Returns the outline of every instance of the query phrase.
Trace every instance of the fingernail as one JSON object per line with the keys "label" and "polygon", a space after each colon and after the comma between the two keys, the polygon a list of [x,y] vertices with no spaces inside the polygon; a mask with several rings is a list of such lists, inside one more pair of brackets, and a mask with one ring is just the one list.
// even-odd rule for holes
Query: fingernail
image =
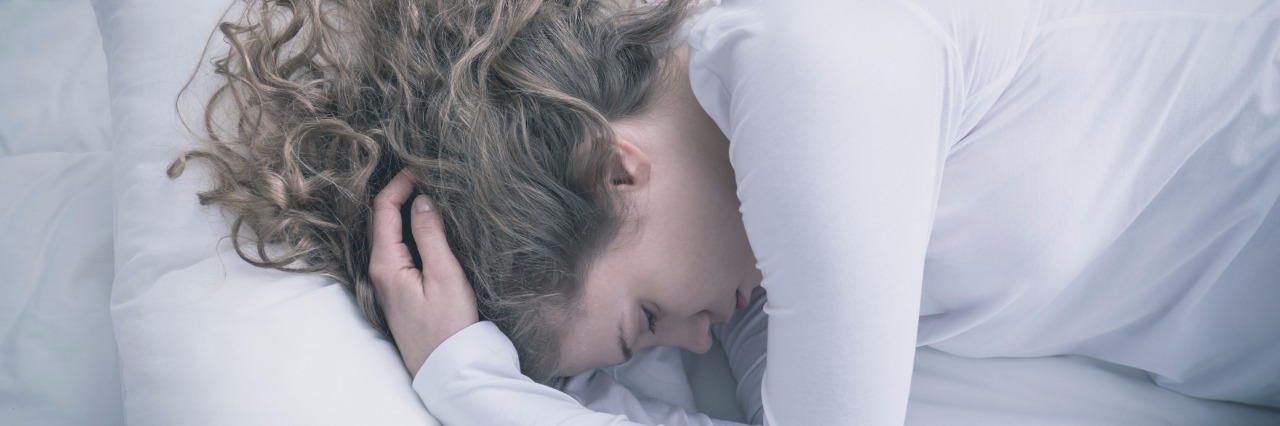
{"label": "fingernail", "polygon": [[422,213],[431,211],[432,207],[432,204],[428,197],[424,195],[418,195],[414,201],[414,207],[417,212]]}

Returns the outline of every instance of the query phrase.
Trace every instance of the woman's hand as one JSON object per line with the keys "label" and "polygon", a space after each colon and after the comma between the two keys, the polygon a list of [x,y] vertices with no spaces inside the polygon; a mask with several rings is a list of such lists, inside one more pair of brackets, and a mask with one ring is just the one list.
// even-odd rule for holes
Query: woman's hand
{"label": "woman's hand", "polygon": [[[413,201],[410,217],[413,238],[417,247],[411,247],[402,240],[401,208],[413,191],[413,176],[403,170],[374,198],[369,276],[374,286],[376,300],[382,311],[408,371],[414,376],[433,351],[450,336],[478,321],[477,306],[473,292],[446,239],[438,212],[426,195],[418,195]],[[410,250],[418,249],[423,265],[421,270],[415,267]]]}

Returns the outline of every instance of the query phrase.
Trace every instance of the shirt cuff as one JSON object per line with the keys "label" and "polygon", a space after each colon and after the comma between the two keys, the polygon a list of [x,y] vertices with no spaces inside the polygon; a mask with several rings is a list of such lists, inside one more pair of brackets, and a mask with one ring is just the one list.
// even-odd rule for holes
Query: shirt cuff
{"label": "shirt cuff", "polygon": [[438,399],[455,374],[480,365],[519,374],[519,362],[516,350],[506,335],[491,321],[481,321],[467,327],[445,340],[428,357],[414,377],[412,386],[428,407]]}

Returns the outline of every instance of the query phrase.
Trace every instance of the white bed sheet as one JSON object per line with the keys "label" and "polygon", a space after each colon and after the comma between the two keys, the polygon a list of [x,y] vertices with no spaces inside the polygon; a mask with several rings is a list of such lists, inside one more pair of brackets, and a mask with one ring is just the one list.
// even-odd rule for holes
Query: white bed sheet
{"label": "white bed sheet", "polygon": [[[916,352],[906,424],[923,426],[936,425],[1188,425],[1280,425],[1280,411],[1260,407],[1194,398],[1157,386],[1146,372],[1078,356],[1034,358],[965,358],[924,346]],[[694,398],[700,410],[718,418],[741,421],[741,412],[732,396],[733,383],[718,345],[704,356],[685,353],[684,362]],[[648,370],[670,368],[662,365],[647,365]],[[636,377],[640,371],[626,371]],[[627,384],[639,388],[644,384]]]}
{"label": "white bed sheet", "polygon": [[113,276],[112,249],[111,163],[105,59],[93,11],[86,0],[0,0],[0,425],[124,425],[115,343],[107,307]]}
{"label": "white bed sheet", "polygon": [[[125,424],[116,345],[107,308],[113,275],[112,157],[108,140],[106,69],[92,12],[86,0],[38,1],[10,0],[0,4],[0,155],[0,329],[0,425]],[[918,351],[908,416],[908,424],[1176,424],[1280,424],[1280,412],[1186,397],[1155,386],[1144,373],[1078,358],[1006,359],[968,359],[925,348]],[[729,419],[740,418],[722,353],[717,350],[701,356],[685,353],[681,362],[670,356],[621,369],[620,381],[656,398],[676,398],[684,406],[691,394],[699,409]],[[671,379],[682,372],[688,373],[691,392],[673,392]],[[256,353],[269,355],[275,342],[255,341]],[[667,378],[663,383],[649,383],[656,377]],[[307,386],[330,386],[334,383],[312,383]]]}
{"label": "white bed sheet", "polygon": [[87,0],[2,0],[0,4],[0,132],[0,157],[34,152],[90,152],[110,149],[108,134],[110,119],[108,112],[108,92],[105,75],[106,63],[93,10]]}
{"label": "white bed sheet", "polygon": [[109,152],[75,153],[53,152],[0,157],[0,263],[0,361],[0,425],[123,425],[115,342],[107,309],[112,279],[111,199],[111,160]]}

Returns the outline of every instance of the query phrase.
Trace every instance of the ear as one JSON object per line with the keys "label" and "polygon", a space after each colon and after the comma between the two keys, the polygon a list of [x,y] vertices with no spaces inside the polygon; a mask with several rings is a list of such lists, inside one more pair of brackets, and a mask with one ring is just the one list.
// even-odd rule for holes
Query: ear
{"label": "ear", "polygon": [[618,137],[615,141],[615,154],[611,170],[611,183],[620,190],[627,190],[647,187],[650,181],[652,165],[649,156],[637,145],[623,137]]}

